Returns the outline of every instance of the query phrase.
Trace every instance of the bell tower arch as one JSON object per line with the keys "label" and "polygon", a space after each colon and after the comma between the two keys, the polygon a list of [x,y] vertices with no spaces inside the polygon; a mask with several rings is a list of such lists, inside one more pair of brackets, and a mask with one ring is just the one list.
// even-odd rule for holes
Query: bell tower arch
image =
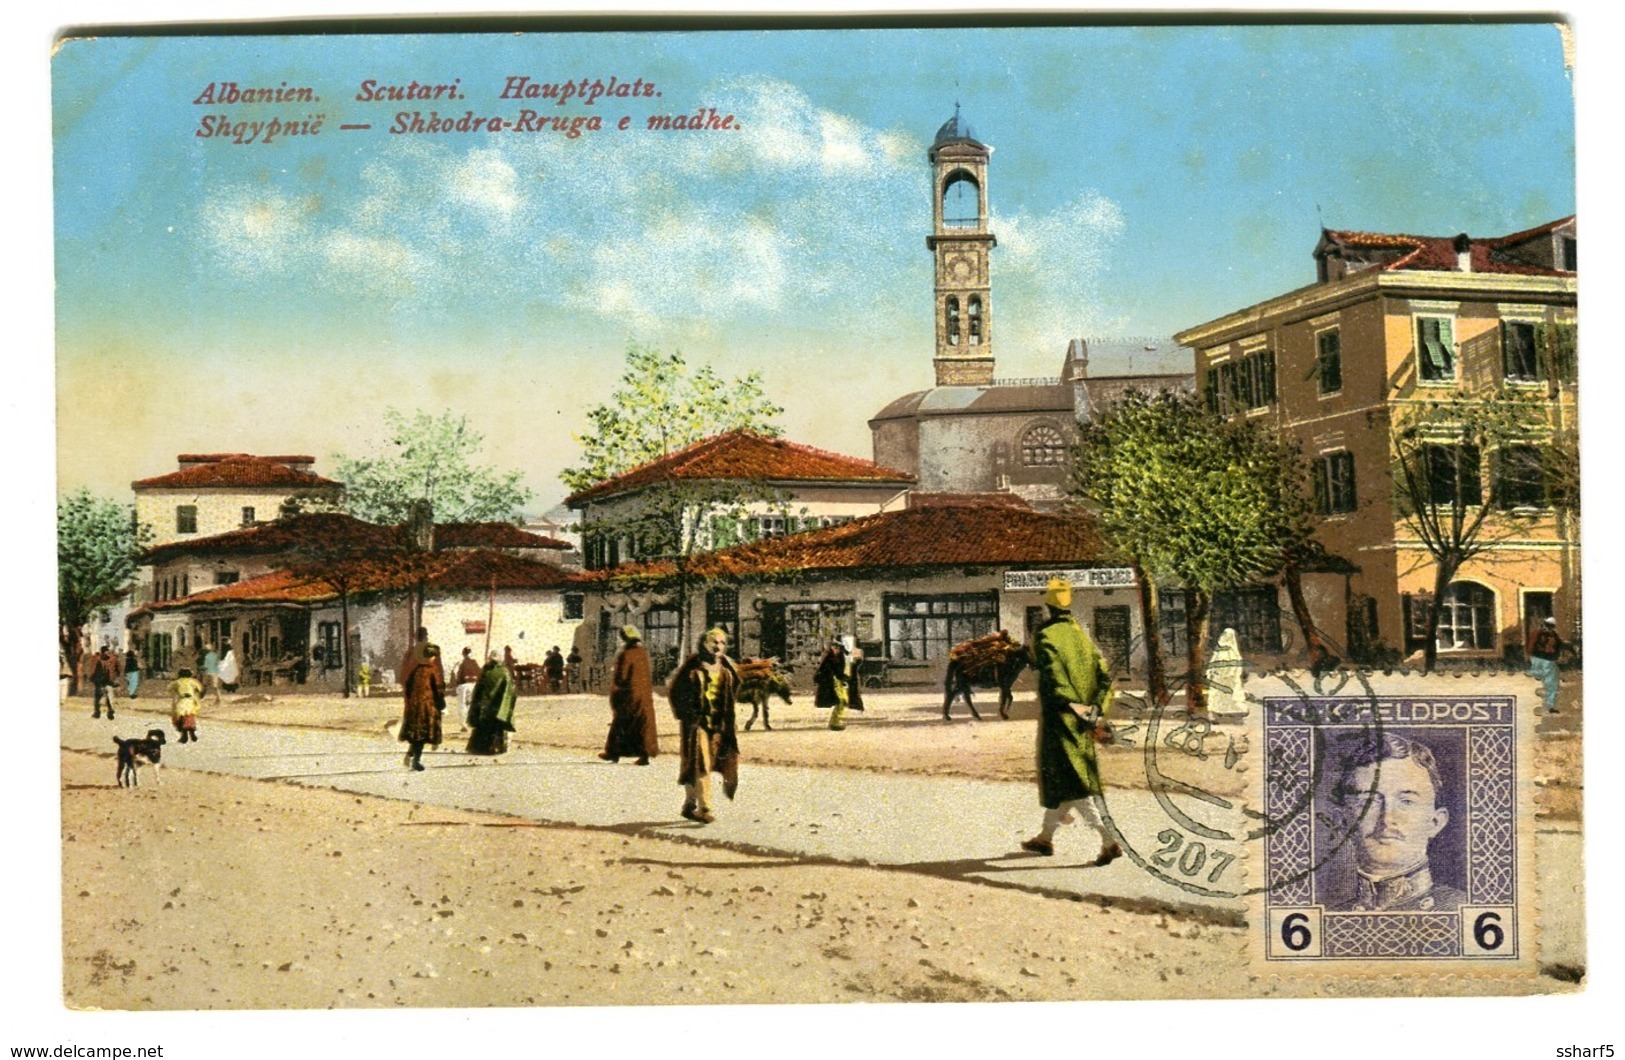
{"label": "bell tower arch", "polygon": [[992,148],[976,140],[955,106],[955,115],[939,129],[927,155],[932,169],[933,229],[925,243],[934,256],[935,366],[936,385],[990,386],[994,371],[990,254],[997,240],[988,227],[987,171]]}

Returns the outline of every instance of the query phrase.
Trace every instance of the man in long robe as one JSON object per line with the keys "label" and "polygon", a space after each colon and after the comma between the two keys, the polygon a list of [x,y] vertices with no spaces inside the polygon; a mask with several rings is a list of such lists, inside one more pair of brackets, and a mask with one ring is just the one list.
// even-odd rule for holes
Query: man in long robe
{"label": "man in long robe", "polygon": [[699,651],[682,663],[671,683],[669,694],[671,707],[680,724],[680,766],[678,782],[686,787],[681,816],[705,825],[715,819],[711,807],[709,774],[714,771],[723,774],[725,795],[732,800],[737,789],[739,749],[735,729],[735,706],[739,679],[737,670],[724,653],[728,634],[720,628],[706,632]]}
{"label": "man in long robe", "polygon": [[479,755],[500,755],[507,751],[507,733],[514,731],[513,718],[517,692],[513,678],[501,663],[499,653],[492,651],[477,681],[473,684],[468,719],[473,731],[467,746],[468,753]]}
{"label": "man in long robe", "polygon": [[637,765],[647,765],[658,753],[658,735],[654,710],[650,662],[648,652],[641,642],[641,633],[630,624],[622,629],[623,648],[615,660],[610,693],[610,704],[613,716],[604,750],[598,757],[614,763],[622,757],[635,757]]}
{"label": "man in long robe", "polygon": [[438,747],[442,740],[441,716],[445,707],[444,684],[439,647],[429,642],[426,627],[417,631],[417,644],[406,653],[401,664],[404,703],[399,739],[409,744],[404,763],[410,769],[422,772],[421,754],[425,745]]}
{"label": "man in long robe", "polygon": [[1033,637],[1040,710],[1037,744],[1037,762],[1040,803],[1046,809],[1039,834],[1021,844],[1024,850],[1046,856],[1054,854],[1053,837],[1060,825],[1079,817],[1099,833],[1101,849],[1093,864],[1105,866],[1123,853],[1102,821],[1097,802],[1103,792],[1095,748],[1097,727],[1102,726],[1112,689],[1108,670],[1091,639],[1070,613],[1071,585],[1065,579],[1052,578],[1044,599],[1051,615]]}

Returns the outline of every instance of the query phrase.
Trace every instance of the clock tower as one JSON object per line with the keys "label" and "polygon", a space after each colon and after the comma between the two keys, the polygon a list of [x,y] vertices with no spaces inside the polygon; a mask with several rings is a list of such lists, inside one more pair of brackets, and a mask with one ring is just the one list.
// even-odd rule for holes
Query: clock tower
{"label": "clock tower", "polygon": [[994,360],[992,333],[990,253],[997,241],[987,226],[987,170],[992,148],[976,140],[969,126],[961,119],[957,103],[954,116],[938,130],[928,153],[933,183],[933,231],[925,243],[934,256],[935,372],[937,386],[987,386],[993,382]]}

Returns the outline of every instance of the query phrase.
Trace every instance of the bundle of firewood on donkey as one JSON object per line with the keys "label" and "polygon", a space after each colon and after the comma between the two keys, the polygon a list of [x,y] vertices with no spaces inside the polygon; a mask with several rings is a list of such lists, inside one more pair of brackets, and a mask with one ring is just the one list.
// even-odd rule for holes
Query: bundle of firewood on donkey
{"label": "bundle of firewood on donkey", "polygon": [[740,679],[740,683],[736,698],[737,703],[751,703],[751,714],[744,727],[747,732],[752,728],[759,711],[765,729],[772,730],[769,718],[769,703],[772,697],[779,697],[786,705],[792,702],[788,673],[776,658],[745,660],[736,664]]}
{"label": "bundle of firewood on donkey", "polygon": [[998,688],[1000,692],[999,710],[1001,718],[1008,719],[1013,696],[1011,689],[1016,678],[1031,661],[1027,646],[1013,640],[1005,630],[999,630],[988,635],[959,643],[951,648],[945,679],[944,719],[948,721],[950,707],[954,699],[962,696],[973,717],[980,719],[972,699],[972,685]]}

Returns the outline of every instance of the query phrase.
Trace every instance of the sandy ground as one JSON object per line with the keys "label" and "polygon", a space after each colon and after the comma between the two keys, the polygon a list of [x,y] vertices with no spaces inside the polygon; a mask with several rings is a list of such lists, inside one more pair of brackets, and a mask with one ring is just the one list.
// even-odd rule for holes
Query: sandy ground
{"label": "sandy ground", "polygon": [[[111,786],[111,756],[63,752],[64,997],[71,1008],[138,1009],[441,1007],[867,1001],[990,1001],[1412,992],[1403,978],[1327,986],[1248,976],[1241,930],[909,873],[758,856],[684,841],[618,835],[171,768],[163,784],[125,792]],[[821,729],[822,715],[801,704],[775,712],[775,731],[743,734],[746,760],[1026,779],[1031,776],[1031,723],[997,721],[943,723],[934,696],[884,696],[864,719],[838,736]],[[373,730],[395,715],[395,701],[300,697],[240,699],[205,716]],[[523,740],[595,750],[608,712],[594,696],[522,700],[518,721]],[[1580,804],[1578,735],[1559,730],[1540,739],[1540,811],[1546,821],[1574,827]],[[1426,993],[1539,992],[1567,989],[1575,969],[1490,989],[1469,980],[1431,982]],[[122,703],[120,715],[157,710],[156,702]]]}

